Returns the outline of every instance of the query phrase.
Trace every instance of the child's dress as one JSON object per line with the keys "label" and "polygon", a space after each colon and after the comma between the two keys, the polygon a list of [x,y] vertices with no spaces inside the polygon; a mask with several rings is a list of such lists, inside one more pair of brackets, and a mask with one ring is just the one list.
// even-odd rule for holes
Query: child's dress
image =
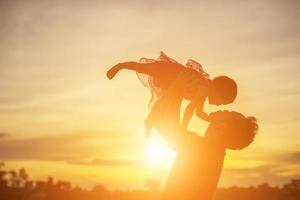
{"label": "child's dress", "polygon": [[[182,70],[185,68],[193,69],[199,73],[199,77],[201,81],[202,86],[208,84],[209,84],[209,76],[203,69],[200,63],[197,62],[191,59],[189,59],[185,65],[186,66],[182,65],[173,59],[169,57],[164,53],[160,51],[160,56],[156,59],[141,58],[139,63],[146,63],[165,62],[176,63],[182,66]],[[152,108],[152,107],[156,101],[160,98],[164,91],[164,89],[163,89],[156,84],[155,83],[154,78],[156,77],[150,76],[145,74],[137,73],[139,79],[145,87],[148,87],[151,92],[151,98],[149,102],[149,107]],[[165,74],[165,76],[170,76],[177,77],[178,73],[178,70],[171,70],[171,68],[169,74]],[[165,73],[165,70],[161,70],[164,71],[161,73]],[[177,74],[172,74],[172,73],[176,73]],[[175,79],[171,81],[175,81]]]}

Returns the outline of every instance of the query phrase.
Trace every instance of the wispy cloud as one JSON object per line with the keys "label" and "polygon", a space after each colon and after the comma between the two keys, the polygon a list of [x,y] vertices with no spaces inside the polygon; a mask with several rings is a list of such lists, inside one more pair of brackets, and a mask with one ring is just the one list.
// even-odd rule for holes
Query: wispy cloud
{"label": "wispy cloud", "polygon": [[242,167],[238,165],[234,166],[226,167],[223,169],[221,181],[223,185],[249,185],[253,183],[257,184],[267,182],[275,185],[278,184],[283,184],[287,182],[291,179],[300,178],[300,151],[287,151],[285,152],[273,151],[272,154],[267,155],[263,156],[264,155],[258,155],[260,161],[264,161],[263,164],[254,167],[250,167],[244,166]]}
{"label": "wispy cloud", "polygon": [[282,155],[281,156],[279,160],[280,161],[283,163],[299,164],[300,166],[300,151],[295,151],[293,152],[289,152]]}
{"label": "wispy cloud", "polygon": [[7,137],[9,134],[5,133],[1,133],[0,131],[0,139],[3,138]]}
{"label": "wispy cloud", "polygon": [[265,165],[256,167],[246,168],[226,168],[223,170],[221,182],[223,182],[223,185],[250,185],[254,183],[258,184],[259,183],[263,183],[267,182],[271,184],[277,185],[278,184],[283,184],[291,180],[291,179],[300,178],[300,174],[299,172],[300,168],[300,164],[296,169],[290,169],[289,170],[288,165],[284,165],[278,164],[274,165],[270,164],[271,165]]}
{"label": "wispy cloud", "polygon": [[93,159],[95,160],[87,161],[68,161],[69,164],[76,165],[93,166],[134,166],[138,164],[138,162],[137,161],[123,160],[117,160],[99,159]]}
{"label": "wispy cloud", "polygon": [[[50,135],[28,138],[15,138],[0,140],[0,158],[3,160],[28,160],[61,161],[80,160],[84,158],[89,159],[96,157],[94,156],[105,157],[123,152],[124,149],[134,151],[130,146],[134,146],[134,145],[107,137],[98,133],[86,133],[66,134],[48,136]],[[110,161],[106,160],[95,160],[89,163],[92,164],[121,164],[121,163],[125,164],[127,162]],[[107,132],[111,136],[113,133]],[[76,163],[80,165],[80,162]]]}

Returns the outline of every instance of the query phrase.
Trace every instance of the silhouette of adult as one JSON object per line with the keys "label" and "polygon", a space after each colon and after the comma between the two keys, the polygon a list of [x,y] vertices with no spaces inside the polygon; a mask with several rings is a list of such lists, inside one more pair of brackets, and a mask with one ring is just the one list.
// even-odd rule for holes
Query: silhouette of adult
{"label": "silhouette of adult", "polygon": [[164,95],[159,104],[153,110],[154,116],[153,125],[168,142],[171,147],[178,153],[173,167],[170,173],[165,189],[163,197],[164,200],[211,200],[217,187],[220,175],[222,170],[225,152],[226,148],[235,149],[241,149],[247,146],[252,142],[257,129],[256,121],[254,117],[245,117],[238,112],[220,111],[210,114],[210,124],[205,132],[204,136],[200,136],[195,133],[180,128],[180,110],[182,98],[181,92],[185,91],[194,91],[193,88],[199,84],[190,70],[187,70],[179,75],[177,79]]}

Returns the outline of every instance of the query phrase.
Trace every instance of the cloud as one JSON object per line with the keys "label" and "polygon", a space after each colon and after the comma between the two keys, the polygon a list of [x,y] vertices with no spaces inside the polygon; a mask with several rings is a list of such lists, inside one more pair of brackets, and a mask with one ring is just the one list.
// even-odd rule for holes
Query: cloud
{"label": "cloud", "polygon": [[221,185],[241,185],[246,186],[250,185],[263,183],[267,182],[273,185],[280,185],[284,184],[292,179],[300,178],[300,151],[284,152],[280,152],[276,151],[262,157],[257,156],[260,161],[264,161],[262,165],[253,167],[241,167],[238,165],[234,167],[225,167],[222,172]]}
{"label": "cloud", "polygon": [[8,134],[4,133],[0,133],[0,139],[4,138],[8,136]]}
{"label": "cloud", "polygon": [[82,135],[62,135],[60,136],[50,136],[30,138],[25,138],[4,140],[0,141],[0,157],[4,160],[61,160],[71,158],[74,156],[70,153],[78,148],[78,142],[82,139]]}
{"label": "cloud", "polygon": [[87,161],[70,161],[67,163],[74,165],[94,166],[133,166],[138,164],[138,162],[127,160],[117,160],[99,159],[93,159],[95,160]]}
{"label": "cloud", "polygon": [[118,147],[123,148],[125,144],[117,144],[120,146],[116,147],[116,142],[114,141],[110,142],[111,138],[105,137],[98,133],[75,133],[73,134],[65,134],[48,136],[44,136],[29,138],[11,138],[3,140],[0,140],[0,158],[3,160],[38,160],[61,161],[77,160],[83,158],[88,159],[92,157],[98,156],[102,157],[102,156],[107,154],[107,152],[111,153],[118,150]]}
{"label": "cloud", "polygon": [[286,165],[282,165],[276,164],[278,165],[269,164],[271,165],[265,165],[256,167],[248,168],[225,168],[222,173],[222,177],[221,181],[223,181],[223,185],[241,185],[245,186],[250,185],[254,183],[256,184],[268,182],[274,185],[280,185],[284,184],[292,179],[300,178],[300,174],[298,170],[293,171],[284,167],[289,167]]}
{"label": "cloud", "polygon": [[251,176],[254,174],[261,176],[268,174],[270,175],[270,174],[274,175],[279,171],[280,167],[280,165],[275,165],[269,164],[271,165],[264,165],[255,167],[243,168],[227,168],[225,169],[227,173],[229,173],[239,175]]}
{"label": "cloud", "polygon": [[293,152],[289,152],[284,154],[280,156],[279,161],[286,163],[296,164],[300,164],[300,151],[295,151]]}

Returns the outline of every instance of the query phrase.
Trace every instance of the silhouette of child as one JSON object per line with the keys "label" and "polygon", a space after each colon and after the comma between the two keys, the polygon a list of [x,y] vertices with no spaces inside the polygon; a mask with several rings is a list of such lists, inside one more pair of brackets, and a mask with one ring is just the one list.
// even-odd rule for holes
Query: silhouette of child
{"label": "silhouette of child", "polygon": [[[157,102],[166,90],[176,79],[182,70],[193,70],[197,75],[198,80],[201,84],[196,88],[191,88],[182,94],[184,98],[191,101],[187,107],[183,118],[181,128],[186,129],[191,118],[195,110],[198,117],[209,122],[209,115],[203,111],[203,106],[207,97],[209,103],[215,105],[219,105],[232,103],[235,99],[237,94],[237,85],[233,80],[225,76],[220,76],[210,79],[208,74],[202,68],[201,64],[191,59],[188,60],[185,66],[172,59],[162,52],[160,52],[160,56],[156,59],[141,58],[139,62],[128,62],[120,63],[112,67],[107,73],[107,77],[111,79],[122,69],[132,70],[137,72],[139,78],[143,84],[151,90],[152,95],[149,106],[154,108]],[[149,135],[152,127],[151,118],[152,110],[145,121],[147,138]]]}

